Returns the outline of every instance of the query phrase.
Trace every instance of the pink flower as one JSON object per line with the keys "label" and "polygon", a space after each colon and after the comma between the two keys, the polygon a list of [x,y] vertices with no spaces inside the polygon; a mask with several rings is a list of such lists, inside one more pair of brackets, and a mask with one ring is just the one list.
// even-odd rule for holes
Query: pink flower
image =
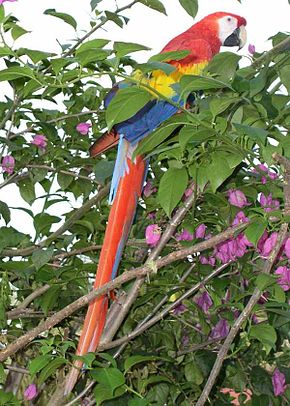
{"label": "pink flower", "polygon": [[212,330],[210,336],[210,338],[214,339],[223,338],[227,336],[229,332],[230,328],[228,323],[227,320],[221,318]]}
{"label": "pink flower", "polygon": [[255,45],[251,44],[249,44],[248,48],[248,52],[252,55],[256,52]]}
{"label": "pink flower", "polygon": [[274,180],[278,178],[278,174],[276,172],[270,171],[269,170],[268,175],[271,180]]}
{"label": "pink flower", "polygon": [[264,207],[265,212],[271,212],[271,211],[279,209],[280,205],[279,201],[276,199],[272,199],[272,195],[271,193],[267,196],[265,196],[262,192],[260,198],[260,203],[262,207]]}
{"label": "pink flower", "polygon": [[257,248],[259,253],[261,254],[263,250],[264,244],[268,237],[268,235],[267,231],[264,231],[263,235],[262,235],[257,244]]}
{"label": "pink flower", "polygon": [[25,389],[24,394],[24,398],[27,400],[31,400],[35,398],[38,394],[36,385],[35,384],[31,384]]}
{"label": "pink flower", "polygon": [[82,122],[80,123],[76,126],[76,130],[82,135],[87,135],[89,131],[89,129],[93,126],[89,123]]}
{"label": "pink flower", "polygon": [[180,303],[181,304],[176,305],[174,308],[172,313],[175,315],[178,315],[184,313],[187,309],[187,308],[184,304]]}
{"label": "pink flower", "polygon": [[210,295],[209,295],[207,291],[205,291],[200,295],[194,298],[195,303],[202,309],[204,313],[208,313],[209,308],[213,305],[213,302]]}
{"label": "pink flower", "polygon": [[249,204],[245,195],[242,191],[230,189],[228,192],[228,200],[231,205],[242,208],[248,205]]}
{"label": "pink flower", "polygon": [[270,236],[270,237],[266,239],[263,245],[262,252],[261,250],[261,255],[264,257],[268,257],[275,245],[277,241],[278,234],[277,232],[273,232]]}
{"label": "pink flower", "polygon": [[257,167],[262,171],[268,173],[268,169],[266,165],[264,164],[258,164]]}
{"label": "pink flower", "polygon": [[8,1],[9,2],[14,2],[18,0],[0,0],[0,4],[1,6],[4,2]]}
{"label": "pink flower", "polygon": [[245,216],[244,212],[242,211],[241,211],[237,213],[234,219],[232,224],[233,226],[243,223],[249,222],[249,218]]}
{"label": "pink flower", "polygon": [[146,197],[148,197],[153,193],[157,191],[157,188],[153,188],[153,185],[151,181],[148,181],[143,189],[143,195]]}
{"label": "pink flower", "polygon": [[272,386],[273,384],[274,395],[277,397],[281,395],[285,392],[286,388],[286,382],[285,375],[281,372],[280,372],[278,368],[276,368],[272,377]]}
{"label": "pink flower", "polygon": [[15,161],[14,157],[10,155],[7,155],[3,157],[1,165],[2,169],[4,173],[6,172],[10,175],[14,172],[15,162]]}
{"label": "pink flower", "polygon": [[196,228],[195,233],[195,237],[198,238],[203,239],[205,236],[205,232],[207,227],[202,223],[203,224],[201,224]]}
{"label": "pink flower", "polygon": [[290,269],[286,266],[279,266],[275,272],[275,275],[280,275],[279,280],[278,278],[277,282],[281,287],[284,291],[288,291],[290,288]]}
{"label": "pink flower", "polygon": [[32,144],[38,147],[40,149],[44,151],[47,145],[47,139],[44,135],[40,134],[33,136],[33,141],[31,141],[31,145]]}
{"label": "pink flower", "polygon": [[194,235],[187,230],[185,229],[179,234],[175,236],[177,237],[175,237],[177,241],[192,241],[194,237]]}
{"label": "pink flower", "polygon": [[284,251],[288,259],[290,259],[290,238],[287,238],[287,239],[284,246]]}
{"label": "pink flower", "polygon": [[206,264],[213,266],[215,265],[216,259],[212,256],[211,256],[208,258],[207,258],[204,256],[200,256],[200,263],[204,265],[208,265]]}
{"label": "pink flower", "polygon": [[146,227],[145,235],[146,241],[148,245],[155,246],[158,242],[160,240],[161,234],[161,229],[157,224],[153,224]]}

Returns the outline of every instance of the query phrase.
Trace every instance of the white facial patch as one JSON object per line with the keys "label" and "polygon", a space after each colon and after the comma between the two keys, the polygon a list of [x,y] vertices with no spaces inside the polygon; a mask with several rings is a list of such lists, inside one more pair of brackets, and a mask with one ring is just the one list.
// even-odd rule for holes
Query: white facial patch
{"label": "white facial patch", "polygon": [[238,26],[238,22],[236,18],[229,15],[224,17],[223,17],[218,20],[219,28],[219,38],[222,44],[224,43],[227,38],[231,35]]}

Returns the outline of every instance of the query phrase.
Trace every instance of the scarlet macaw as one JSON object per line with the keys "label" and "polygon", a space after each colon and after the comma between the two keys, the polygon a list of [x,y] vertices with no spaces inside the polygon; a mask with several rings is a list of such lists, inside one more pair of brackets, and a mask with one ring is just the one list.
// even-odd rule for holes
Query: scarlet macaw
{"label": "scarlet macaw", "polygon": [[[94,285],[95,289],[105,284],[115,277],[121,257],[132,223],[138,199],[141,195],[147,164],[141,156],[132,159],[133,152],[138,142],[149,134],[167,119],[178,112],[178,107],[154,96],[142,109],[129,119],[114,126],[113,130],[103,135],[90,149],[91,156],[95,156],[118,144],[118,150],[109,199],[112,204],[98,266]],[[174,38],[163,48],[162,53],[172,51],[189,51],[188,55],[181,59],[168,62],[175,67],[175,71],[168,75],[160,70],[153,71],[150,78],[142,79],[140,84],[144,83],[178,104],[179,98],[175,85],[184,74],[200,74],[211,58],[219,52],[221,46],[236,46],[240,48],[244,45],[246,40],[245,19],[237,15],[224,12],[217,12],[207,16],[183,33]],[[82,355],[96,350],[104,328],[108,306],[108,296],[104,295],[91,302],[88,309],[76,354]],[[77,379],[79,370],[82,366],[82,361],[76,361],[67,379],[65,393],[70,393]],[[105,101],[106,108],[120,88],[131,86],[124,81],[115,86],[108,94]]]}

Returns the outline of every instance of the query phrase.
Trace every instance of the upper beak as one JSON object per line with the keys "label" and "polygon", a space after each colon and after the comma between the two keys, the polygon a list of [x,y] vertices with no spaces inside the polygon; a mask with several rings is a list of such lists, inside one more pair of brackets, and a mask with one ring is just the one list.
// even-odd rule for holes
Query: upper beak
{"label": "upper beak", "polygon": [[246,43],[247,37],[247,35],[245,27],[243,25],[236,29],[235,29],[233,33],[228,37],[226,39],[223,44],[225,46],[237,46],[239,47],[239,51]]}

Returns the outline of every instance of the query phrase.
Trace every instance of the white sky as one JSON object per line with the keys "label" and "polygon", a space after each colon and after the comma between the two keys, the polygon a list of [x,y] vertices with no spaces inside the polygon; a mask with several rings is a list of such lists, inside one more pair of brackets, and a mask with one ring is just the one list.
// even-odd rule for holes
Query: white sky
{"label": "white sky", "polygon": [[[43,11],[50,8],[54,8],[58,11],[70,14],[77,20],[78,24],[77,36],[82,37],[90,28],[91,13],[90,0],[68,0],[64,1],[54,0],[19,0],[13,3],[5,2],[4,6],[7,12],[13,13],[19,20],[19,25],[32,32],[23,36],[16,41],[16,46],[52,52],[59,52],[60,48],[57,42],[65,43],[77,38],[73,28],[56,18],[47,15],[43,15]],[[131,10],[125,10],[124,15],[130,18],[129,24],[122,29],[112,23],[107,24],[105,28],[94,34],[94,38],[106,38],[116,41],[136,42],[152,48],[152,53],[141,52],[134,54],[134,58],[142,62],[149,58],[150,54],[158,53],[168,41],[178,34],[184,31],[194,23],[193,19],[184,11],[177,0],[164,0],[168,15],[167,17],[140,4],[135,5]],[[242,4],[236,0],[199,0],[199,11],[196,20],[201,18],[210,13],[217,11],[226,11],[238,14],[247,19],[248,43],[255,44],[257,52],[261,52],[272,47],[267,39],[279,31],[285,31],[289,30],[290,7],[287,0],[242,0]],[[30,207],[18,197],[16,185],[12,185],[0,190],[0,200],[5,201],[8,205]],[[22,214],[15,219],[16,212],[12,212],[14,217],[11,225],[24,232],[33,232],[32,220],[28,215]],[[114,10],[116,2],[112,0],[104,0],[100,3],[104,9]],[[42,208],[38,201],[32,208],[37,212]],[[119,7],[129,3],[131,1],[117,0]],[[247,55],[247,46],[239,52],[243,55]],[[3,101],[3,86],[0,97]],[[56,210],[56,206],[52,206],[52,211]],[[70,210],[66,205],[66,211]]]}

